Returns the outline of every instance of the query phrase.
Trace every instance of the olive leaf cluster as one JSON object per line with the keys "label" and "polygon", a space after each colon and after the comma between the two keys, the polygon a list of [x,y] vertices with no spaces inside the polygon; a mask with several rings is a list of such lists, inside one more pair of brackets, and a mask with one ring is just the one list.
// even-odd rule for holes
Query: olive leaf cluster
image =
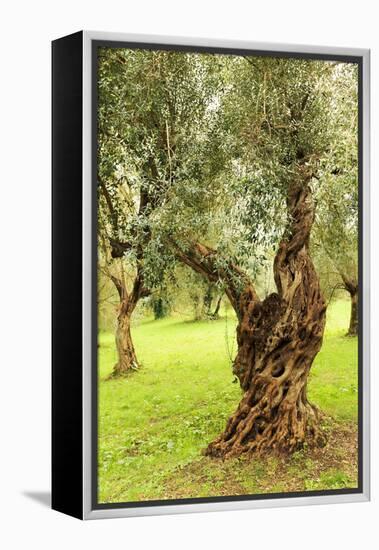
{"label": "olive leaf cluster", "polygon": [[101,48],[98,61],[98,143],[99,229],[110,238],[125,243],[125,260],[131,265],[140,262],[149,288],[159,286],[174,268],[176,260],[171,243],[185,250],[190,242],[204,242],[219,252],[218,260],[226,270],[230,259],[255,275],[277,247],[287,224],[286,197],[300,164],[307,167],[313,176],[312,185],[318,204],[318,226],[325,242],[327,237],[336,242],[335,235],[356,245],[357,178],[357,80],[356,69],[353,65],[322,61],[269,57],[220,55],[174,51],[115,48]]}

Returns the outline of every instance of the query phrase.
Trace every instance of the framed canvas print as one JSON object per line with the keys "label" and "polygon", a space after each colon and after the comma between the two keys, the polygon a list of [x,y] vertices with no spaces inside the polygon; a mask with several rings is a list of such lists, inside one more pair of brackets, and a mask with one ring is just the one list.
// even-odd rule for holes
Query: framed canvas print
{"label": "framed canvas print", "polygon": [[83,519],[275,506],[363,501],[369,499],[369,50],[82,32],[53,41],[53,395],[52,508]]}

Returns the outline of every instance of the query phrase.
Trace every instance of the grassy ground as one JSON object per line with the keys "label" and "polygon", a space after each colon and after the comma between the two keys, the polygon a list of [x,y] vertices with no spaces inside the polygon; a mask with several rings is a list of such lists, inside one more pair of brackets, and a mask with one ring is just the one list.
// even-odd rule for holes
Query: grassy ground
{"label": "grassy ground", "polygon": [[234,334],[235,320],[231,317],[214,321],[187,322],[177,318],[169,318],[158,321],[144,321],[133,328],[133,336],[138,356],[144,368],[123,380],[106,380],[116,360],[113,334],[100,333],[99,367],[99,502],[113,502],[296,491],[356,487],[357,481],[357,339],[344,337],[349,317],[349,303],[341,300],[329,306],[327,327],[323,347],[313,367],[309,385],[309,397],[328,415],[323,428],[329,432],[329,442],[323,450],[304,450],[287,459],[237,459],[220,461],[201,456],[202,448],[223,430],[227,419],[239,402],[240,390],[231,373],[231,358],[235,352]]}

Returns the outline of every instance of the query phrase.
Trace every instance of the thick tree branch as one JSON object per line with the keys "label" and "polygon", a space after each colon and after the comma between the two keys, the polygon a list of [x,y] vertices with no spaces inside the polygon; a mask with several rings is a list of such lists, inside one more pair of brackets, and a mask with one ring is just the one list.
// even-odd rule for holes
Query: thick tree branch
{"label": "thick tree branch", "polygon": [[342,279],[344,286],[345,290],[351,295],[355,295],[357,293],[358,289],[358,284],[357,279],[348,277],[342,270],[339,270],[339,273]]}
{"label": "thick tree branch", "polygon": [[121,279],[114,275],[109,273],[109,276],[116,288],[119,296],[120,302],[122,303],[127,300],[128,300],[129,296],[126,287],[124,283]]}
{"label": "thick tree branch", "polygon": [[246,300],[247,296],[250,301],[259,302],[259,298],[249,277],[237,266],[229,261],[225,262],[220,256],[217,251],[203,244],[195,242],[189,243],[184,251],[178,244],[171,240],[171,244],[177,258],[183,263],[190,267],[195,271],[203,276],[211,282],[215,283],[221,281],[225,286],[225,291],[239,319],[241,312],[241,302]]}
{"label": "thick tree branch", "polygon": [[118,230],[118,220],[117,211],[114,209],[111,197],[105,183],[102,178],[98,175],[98,181],[100,185],[100,188],[106,201],[109,211],[113,229],[116,234]]}
{"label": "thick tree branch", "polygon": [[109,237],[109,241],[112,251],[111,249],[111,254],[112,258],[120,258],[124,256],[125,252],[126,252],[132,249],[132,244],[128,242],[122,242],[113,238]]}

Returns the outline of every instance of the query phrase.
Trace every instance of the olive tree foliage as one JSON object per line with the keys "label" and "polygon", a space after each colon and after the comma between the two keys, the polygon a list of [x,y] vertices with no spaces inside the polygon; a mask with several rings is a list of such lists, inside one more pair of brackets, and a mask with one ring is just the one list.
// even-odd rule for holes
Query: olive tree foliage
{"label": "olive tree foliage", "polygon": [[[323,62],[304,60],[267,58],[243,59],[235,70],[234,91],[229,100],[229,114],[236,138],[236,154],[240,155],[241,178],[236,180],[236,190],[245,206],[242,211],[244,225],[248,227],[248,239],[253,248],[258,244],[275,248],[282,237],[288,218],[286,203],[288,192],[299,165],[303,164],[313,176],[317,176],[322,159],[330,147],[331,138],[330,127],[333,67]],[[313,177],[312,186],[318,183]]]}
{"label": "olive tree foliage", "polygon": [[[139,263],[143,272],[145,285],[152,288],[160,284],[167,266],[175,261],[162,239],[156,212],[170,202],[172,210],[181,206],[175,203],[176,188],[180,186],[182,199],[191,205],[207,202],[210,198],[195,192],[194,184],[218,173],[222,169],[224,152],[216,100],[219,92],[218,64],[213,56],[162,51],[118,49],[100,49],[99,62],[99,107],[98,111],[99,159],[99,191],[104,208],[108,208],[108,223],[111,228],[115,254],[122,252],[130,264]],[[204,228],[206,221],[202,218],[198,220]]]}
{"label": "olive tree foliage", "polygon": [[[286,204],[288,189],[300,163],[310,172],[315,175],[331,144],[331,103],[335,66],[326,62],[270,58],[225,56],[219,60],[218,78],[221,84],[214,92],[213,104],[217,108],[223,156],[217,159],[221,171],[204,171],[195,178],[181,179],[171,193],[170,199],[160,211],[159,224],[169,233],[175,236],[177,245],[184,250],[189,242],[204,240],[219,252],[216,261],[225,268],[229,264],[222,259],[231,259],[255,278],[276,249],[288,222]],[[318,182],[315,178],[312,184],[317,186]]]}
{"label": "olive tree foliage", "polygon": [[[354,72],[349,65],[306,60],[206,55],[193,53],[105,48],[99,51],[99,105],[98,114],[100,203],[108,213],[108,230],[116,250],[118,242],[124,244],[120,251],[131,265],[139,263],[150,288],[160,285],[166,269],[171,269],[176,259],[168,242],[173,238],[181,249],[189,242],[204,240],[220,252],[217,261],[222,262],[224,257],[232,258],[254,275],[277,247],[288,220],[286,205],[288,187],[300,163],[317,176],[312,182],[318,199],[317,190],[324,182],[322,200],[327,202],[327,193],[333,195],[330,184],[332,162],[339,164],[352,133],[345,123],[346,135],[338,140],[339,119],[343,118],[340,100],[344,92],[353,101],[351,86]],[[346,112],[357,112],[349,102],[343,103]]]}

